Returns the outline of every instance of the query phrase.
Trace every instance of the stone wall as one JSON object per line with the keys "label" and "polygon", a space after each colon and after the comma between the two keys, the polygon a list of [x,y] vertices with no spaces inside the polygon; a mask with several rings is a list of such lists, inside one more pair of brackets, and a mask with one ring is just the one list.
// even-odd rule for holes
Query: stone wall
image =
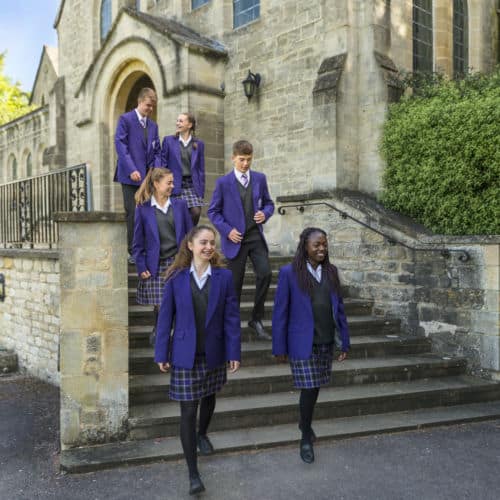
{"label": "stone wall", "polygon": [[59,346],[60,305],[59,265],[58,253],[54,251],[14,250],[0,250],[0,273],[4,274],[6,297],[4,302],[0,302],[0,344],[17,352],[20,368],[37,377],[57,385],[59,384],[58,352]]}
{"label": "stone wall", "polygon": [[[277,213],[271,220],[267,231],[270,247],[274,253],[289,255],[294,253],[300,232],[306,226],[322,227],[329,235],[331,257],[339,269],[342,281],[349,296],[374,299],[374,314],[390,319],[400,319],[404,334],[431,337],[435,351],[443,355],[466,356],[471,371],[480,372],[495,378],[500,378],[500,237],[446,237],[433,235],[411,221],[384,209],[371,199],[357,194],[337,191],[315,195],[283,197],[279,199],[278,207],[302,202],[319,204],[305,208],[303,213],[292,207],[285,209],[286,213],[281,216]],[[364,227],[348,217],[344,218],[324,203],[332,205],[370,227]],[[393,244],[372,229],[382,232],[394,241],[402,243]],[[442,250],[448,250],[444,256]]]}

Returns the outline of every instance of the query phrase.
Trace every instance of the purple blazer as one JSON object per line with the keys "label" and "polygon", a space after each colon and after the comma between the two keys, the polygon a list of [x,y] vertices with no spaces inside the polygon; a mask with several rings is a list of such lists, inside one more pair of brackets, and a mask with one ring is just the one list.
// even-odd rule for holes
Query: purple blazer
{"label": "purple blazer", "polygon": [[[240,251],[241,243],[236,244],[230,241],[227,237],[231,230],[235,227],[242,235],[245,231],[245,217],[242,203],[238,187],[238,181],[233,170],[224,176],[217,179],[214,191],[207,214],[210,220],[217,229],[221,235],[221,247],[226,258],[231,259],[235,258]],[[252,170],[250,176],[252,187],[252,196],[254,212],[260,210],[265,213],[266,218],[265,223],[271,217],[274,212],[274,203],[270,196],[265,175]],[[257,225],[266,244],[263,232],[262,224]]]}
{"label": "purple blazer", "polygon": [[[307,359],[311,356],[314,332],[314,325],[312,305],[311,299],[308,294],[301,290],[290,263],[280,269],[275,297],[272,321],[272,351],[274,355],[286,354],[293,359]],[[342,343],[341,350],[346,353],[350,348],[350,338],[342,298],[333,293],[331,294],[332,312],[336,326],[336,330]]]}
{"label": "purple blazer", "polygon": [[117,155],[117,163],[114,177],[114,181],[119,183],[139,186],[142,181],[138,182],[130,180],[130,174],[136,170],[140,172],[143,181],[146,175],[147,168],[161,165],[160,150],[160,144],[157,124],[149,118],[147,120],[147,141],[144,135],[144,130],[138,119],[136,112],[133,110],[120,116],[115,133],[115,144]]}
{"label": "purple blazer", "polygon": [[[173,195],[181,195],[182,173],[182,165],[180,145],[178,136],[170,135],[163,138],[161,150],[161,162],[163,166],[167,166],[172,172],[174,177],[174,186]],[[205,171],[204,142],[196,138],[191,139],[198,146],[192,148],[191,163],[191,168],[194,192],[201,198],[204,198],[205,186]]]}
{"label": "purple blazer", "polygon": [[[190,274],[189,269],[184,269],[167,281],[165,286],[157,324],[157,336],[155,346],[155,362],[170,362],[173,366],[189,369],[193,369],[196,350],[196,328],[190,281]],[[208,368],[212,369],[223,364],[228,361],[241,361],[241,338],[240,315],[231,272],[226,269],[212,267],[206,321],[206,332],[205,349]]]}
{"label": "purple blazer", "polygon": [[[147,270],[151,273],[152,277],[156,277],[159,268],[160,242],[158,227],[155,214],[155,209],[151,205],[149,200],[142,205],[137,206],[135,212],[134,224],[133,251],[138,275]],[[178,248],[184,237],[192,227],[192,221],[185,201],[180,199],[171,199],[171,206],[173,213],[177,244]]]}

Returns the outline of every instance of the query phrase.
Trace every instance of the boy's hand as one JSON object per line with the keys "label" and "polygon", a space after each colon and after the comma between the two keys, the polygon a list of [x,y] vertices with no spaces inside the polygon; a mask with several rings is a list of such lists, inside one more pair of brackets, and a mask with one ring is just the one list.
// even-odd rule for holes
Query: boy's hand
{"label": "boy's hand", "polygon": [[256,223],[261,224],[266,220],[266,216],[263,211],[260,211],[260,210],[256,212],[254,216],[254,219]]}
{"label": "boy's hand", "polygon": [[347,357],[347,352],[340,352],[342,353],[338,356],[337,360],[341,362],[342,361],[344,361]]}
{"label": "boy's hand", "polygon": [[233,361],[229,361],[229,371],[230,373],[234,373],[239,369],[240,365],[240,361],[232,360]]}
{"label": "boy's hand", "polygon": [[130,175],[131,180],[136,182],[140,182],[141,180],[141,176],[140,172],[136,170],[137,171],[133,171]]}
{"label": "boy's hand", "polygon": [[147,270],[145,271],[140,274],[140,278],[144,280],[145,280],[151,277],[151,273]]}
{"label": "boy's hand", "polygon": [[243,237],[241,233],[235,228],[233,228],[228,235],[227,238],[234,243],[239,243],[242,241]]}

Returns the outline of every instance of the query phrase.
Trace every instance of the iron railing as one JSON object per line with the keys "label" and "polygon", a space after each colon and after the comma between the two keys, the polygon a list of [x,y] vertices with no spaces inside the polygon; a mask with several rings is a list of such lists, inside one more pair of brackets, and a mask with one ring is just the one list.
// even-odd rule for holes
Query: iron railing
{"label": "iron railing", "polygon": [[318,206],[325,206],[332,210],[336,211],[343,219],[349,219],[383,237],[388,244],[393,245],[400,245],[412,251],[420,251],[424,252],[429,251],[435,251],[440,253],[445,258],[449,258],[452,253],[456,253],[459,261],[466,262],[470,260],[470,254],[466,251],[461,249],[443,248],[429,247],[431,246],[415,247],[411,246],[384,233],[359,220],[343,211],[331,204],[326,202],[312,202],[305,201],[296,203],[286,204],[278,207],[278,213],[281,215],[285,215],[286,209],[295,208],[301,213],[304,213],[305,207]]}
{"label": "iron railing", "polygon": [[63,211],[86,211],[90,209],[89,200],[90,193],[87,164],[81,164],[37,176],[0,185],[0,245],[4,248],[23,248],[46,247],[50,248],[57,243],[58,234],[57,225],[53,219],[53,213]]}

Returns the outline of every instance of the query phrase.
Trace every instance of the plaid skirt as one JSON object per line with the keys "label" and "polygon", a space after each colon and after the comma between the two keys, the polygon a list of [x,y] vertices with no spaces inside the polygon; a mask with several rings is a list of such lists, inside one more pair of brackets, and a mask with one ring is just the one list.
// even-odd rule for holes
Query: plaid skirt
{"label": "plaid skirt", "polygon": [[193,369],[188,369],[172,366],[171,370],[170,385],[170,399],[178,401],[186,401],[197,400],[220,391],[227,380],[227,373],[226,364],[221,365],[213,369],[208,369],[205,354],[196,354]]}
{"label": "plaid skirt", "polygon": [[333,352],[333,344],[320,344],[318,345],[313,345],[312,353],[309,359],[303,360],[289,359],[290,365],[295,388],[316,388],[330,383],[332,370]]}
{"label": "plaid skirt", "polygon": [[175,257],[170,257],[164,261],[160,261],[159,269],[156,277],[151,277],[145,280],[139,278],[137,289],[136,302],[142,305],[157,305],[161,304],[165,282],[165,271],[172,263]]}
{"label": "plaid skirt", "polygon": [[193,182],[191,177],[188,178],[183,178],[181,188],[181,194],[177,197],[186,201],[188,208],[196,207],[200,207],[206,205],[202,198],[199,197],[196,193],[193,186]]}

